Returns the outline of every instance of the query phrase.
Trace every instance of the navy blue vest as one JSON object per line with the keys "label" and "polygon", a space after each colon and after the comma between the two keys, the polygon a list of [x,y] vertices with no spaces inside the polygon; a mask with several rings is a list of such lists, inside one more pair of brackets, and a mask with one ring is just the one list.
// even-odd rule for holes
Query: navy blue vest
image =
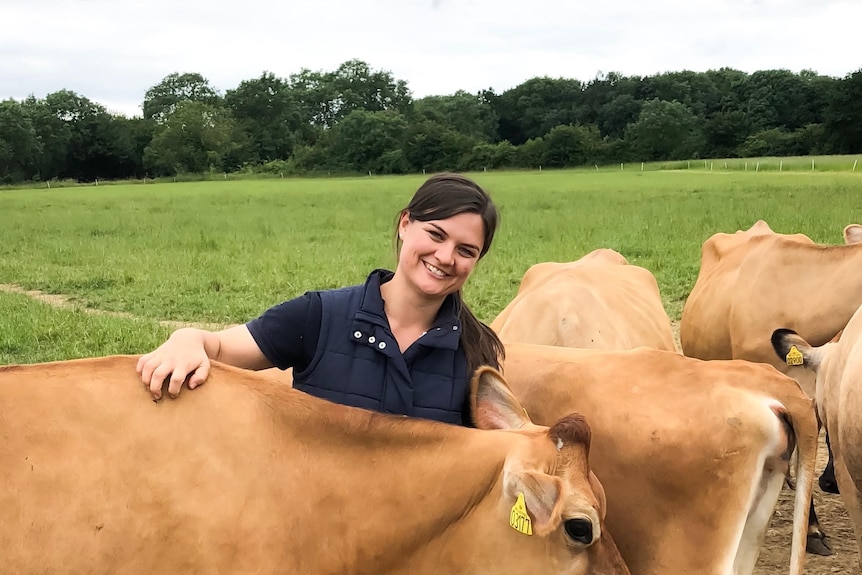
{"label": "navy blue vest", "polygon": [[434,326],[414,343],[402,354],[389,328],[380,291],[381,280],[392,273],[381,270],[371,274],[366,284],[334,290],[320,291],[322,310],[320,336],[316,352],[307,369],[294,375],[294,387],[310,394],[342,404],[384,412],[423,418],[461,425],[469,385],[466,357],[460,347],[460,325],[454,300],[451,296],[445,300]]}

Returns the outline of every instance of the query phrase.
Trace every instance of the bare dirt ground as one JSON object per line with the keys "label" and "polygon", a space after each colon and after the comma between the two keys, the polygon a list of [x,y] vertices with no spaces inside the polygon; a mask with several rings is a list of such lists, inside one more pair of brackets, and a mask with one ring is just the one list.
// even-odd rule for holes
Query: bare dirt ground
{"label": "bare dirt ground", "polygon": [[[826,532],[834,554],[827,557],[807,554],[805,573],[813,575],[832,575],[838,573],[859,573],[855,535],[839,495],[825,493],[820,490],[815,481],[814,494],[815,506],[822,529]],[[785,487],[782,491],[774,514],[766,535],[762,550],[756,567],[754,571],[754,575],[775,575],[788,573],[790,558],[790,546],[793,510],[793,492]],[[817,463],[817,478],[826,464],[827,458],[825,443],[821,434]]]}
{"label": "bare dirt ground", "polygon": [[[821,526],[826,533],[834,553],[827,557],[807,554],[805,573],[812,575],[826,575],[859,573],[855,535],[839,495],[823,493],[815,482],[814,493],[815,506]],[[753,575],[782,575],[788,573],[790,562],[790,551],[793,511],[793,491],[785,487],[782,491],[774,514],[768,529],[758,561]],[[117,317],[134,318],[131,314],[86,308],[65,295],[47,294],[33,290],[29,291],[13,284],[0,284],[0,291],[23,294],[56,307],[82,310],[88,313],[109,315]],[[206,329],[223,329],[226,325],[187,323],[164,320],[158,323],[175,328],[190,326]],[[817,463],[817,478],[826,465],[827,457],[825,443],[821,434]],[[267,370],[290,385],[290,374],[273,369]],[[676,341],[679,346],[678,322],[672,322]]]}

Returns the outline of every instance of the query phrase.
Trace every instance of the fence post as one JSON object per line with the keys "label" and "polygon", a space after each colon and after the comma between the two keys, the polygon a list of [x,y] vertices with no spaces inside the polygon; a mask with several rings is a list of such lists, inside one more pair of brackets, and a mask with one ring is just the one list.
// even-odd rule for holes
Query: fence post
{"label": "fence post", "polygon": [[854,172],[855,172],[858,160],[857,158],[855,161],[854,159],[854,163],[851,171]]}
{"label": "fence post", "polygon": [[812,166],[811,168],[813,172],[815,169],[815,161],[813,157],[812,159]]}
{"label": "fence post", "polygon": [[759,160],[756,164],[756,167],[755,171],[758,172],[759,172]]}
{"label": "fence post", "polygon": [[783,169],[783,160],[780,160],[779,165],[779,171],[780,173]]}

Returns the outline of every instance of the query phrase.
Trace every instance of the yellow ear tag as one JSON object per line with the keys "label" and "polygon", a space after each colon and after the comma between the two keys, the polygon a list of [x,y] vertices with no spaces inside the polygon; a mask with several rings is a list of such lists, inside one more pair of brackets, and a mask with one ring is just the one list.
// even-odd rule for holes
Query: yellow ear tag
{"label": "yellow ear tag", "polygon": [[787,365],[794,366],[801,366],[804,362],[802,353],[801,353],[794,344],[790,349],[786,356],[786,361]]}
{"label": "yellow ear tag", "polygon": [[532,532],[531,520],[527,512],[523,493],[519,493],[518,497],[510,512],[510,526],[517,531],[526,535],[531,536]]}

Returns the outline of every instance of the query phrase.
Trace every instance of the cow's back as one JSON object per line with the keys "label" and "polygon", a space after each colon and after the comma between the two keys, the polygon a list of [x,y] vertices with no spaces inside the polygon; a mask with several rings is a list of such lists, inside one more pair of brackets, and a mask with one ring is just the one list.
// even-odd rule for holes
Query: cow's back
{"label": "cow's back", "polygon": [[[278,559],[285,560],[281,513],[290,513],[289,507],[279,510],[271,502],[296,496],[280,486],[294,484],[289,476],[273,477],[283,466],[272,431],[279,426],[265,406],[265,397],[256,393],[239,372],[215,367],[202,393],[186,391],[177,401],[152,402],[135,371],[135,357],[115,357],[0,369],[0,498],[5,515],[0,523],[0,545],[4,550],[4,570],[27,573],[34,567],[27,562],[38,555],[42,572],[85,572],[100,565],[123,564],[126,573],[158,572],[163,566],[192,571],[242,570],[243,562],[271,570],[279,568]],[[257,493],[262,496],[244,500],[230,499],[230,493]],[[225,551],[243,549],[236,558],[227,558]],[[271,537],[258,538],[270,528]],[[307,504],[299,497],[296,506]]]}
{"label": "cow's back", "polygon": [[491,324],[503,342],[519,342],[593,349],[628,349],[642,346],[672,350],[676,349],[669,319],[663,307],[656,279],[647,269],[627,264],[624,258],[611,250],[595,250],[580,260],[569,263],[543,263],[532,266],[525,275],[519,293]]}

